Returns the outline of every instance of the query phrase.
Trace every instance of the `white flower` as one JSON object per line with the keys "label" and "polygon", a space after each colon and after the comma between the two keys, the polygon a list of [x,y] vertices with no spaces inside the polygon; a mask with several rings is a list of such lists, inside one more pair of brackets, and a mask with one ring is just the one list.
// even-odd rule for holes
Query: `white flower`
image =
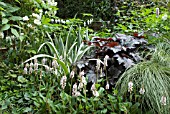
{"label": "white flower", "polygon": [[70,76],[70,78],[74,78],[74,76],[75,72],[73,71],[71,71]]}
{"label": "white flower", "polygon": [[32,74],[33,70],[34,69],[30,66],[29,70],[29,74]]}
{"label": "white flower", "polygon": [[55,23],[59,23],[61,21],[59,19],[55,19]]}
{"label": "white flower", "polygon": [[97,97],[99,96],[99,94],[97,90],[94,90],[93,93],[94,96]]}
{"label": "white flower", "polygon": [[79,90],[83,88],[83,83],[81,81],[78,86],[78,88]]}
{"label": "white flower", "polygon": [[104,59],[104,65],[107,66],[108,66],[107,59],[108,61],[109,57],[107,54]]}
{"label": "white flower", "polygon": [[77,91],[77,84],[76,82],[73,86],[73,87],[72,91],[75,92]]}
{"label": "white flower", "polygon": [[95,83],[93,83],[93,85],[91,87],[91,91],[95,91],[96,90]]}
{"label": "white flower", "polygon": [[128,87],[132,87],[133,85],[132,81],[131,80],[128,84]]}
{"label": "white flower", "polygon": [[32,24],[28,24],[27,26],[31,28],[32,26]]}
{"label": "white flower", "polygon": [[63,76],[60,81],[60,84],[63,90],[65,88],[66,84],[67,77],[65,76]]}
{"label": "white flower", "polygon": [[46,58],[43,58],[42,61],[42,65],[45,65],[46,61],[47,61]]}
{"label": "white flower", "polygon": [[90,21],[90,25],[93,21],[93,19],[90,19],[89,23]]}
{"label": "white flower", "polygon": [[66,23],[69,23],[70,21],[71,20],[66,20]]}
{"label": "white flower", "polygon": [[61,23],[65,24],[65,21],[63,20],[61,20]]}
{"label": "white flower", "polygon": [[58,3],[53,0],[48,0],[48,5],[51,6],[56,6],[57,4]]}
{"label": "white flower", "polygon": [[28,21],[29,20],[28,16],[24,16],[23,19],[23,21]]}
{"label": "white flower", "polygon": [[107,91],[109,88],[110,87],[108,81],[105,88]]}
{"label": "white flower", "polygon": [[87,82],[85,77],[83,75],[81,79],[81,80],[84,85],[87,85]]}
{"label": "white flower", "polygon": [[45,11],[45,14],[49,13],[47,12],[49,11]]}
{"label": "white flower", "polygon": [[52,24],[54,21],[54,19],[51,19]]}
{"label": "white flower", "polygon": [[58,64],[56,60],[53,60],[52,63],[52,68],[53,66],[55,70],[58,66]]}
{"label": "white flower", "polygon": [[4,39],[2,38],[4,38],[4,33],[2,32],[0,32],[0,38]]}
{"label": "white flower", "polygon": [[32,13],[32,16],[37,18],[39,21],[41,18],[41,16],[35,13]]}
{"label": "white flower", "polygon": [[84,28],[86,26],[86,22],[84,22]]}
{"label": "white flower", "polygon": [[29,67],[29,63],[25,63],[27,64],[24,66]]}
{"label": "white flower", "polygon": [[131,92],[133,91],[133,84],[131,80],[128,84],[128,92],[132,93]]}
{"label": "white flower", "polygon": [[30,66],[31,67],[34,65],[31,61]]}
{"label": "white flower", "polygon": [[162,105],[166,105],[166,98],[167,97],[163,96],[161,97],[161,101],[160,101]]}
{"label": "white flower", "polygon": [[11,39],[15,39],[15,36],[13,35],[12,34]]}
{"label": "white flower", "polygon": [[90,24],[90,20],[88,20],[87,22],[88,26]]}
{"label": "white flower", "polygon": [[46,65],[45,66],[46,72],[49,72],[50,71],[50,67]]}
{"label": "white flower", "polygon": [[145,89],[144,88],[140,88],[140,89],[139,93],[143,95],[145,93]]}
{"label": "white flower", "polygon": [[24,69],[24,74],[27,74],[28,71],[26,66]]}
{"label": "white flower", "polygon": [[76,82],[73,86],[72,93],[73,96],[80,96],[81,95],[80,92],[77,91],[77,84]]}
{"label": "white flower", "polygon": [[159,15],[159,8],[156,8],[156,17],[160,16]]}
{"label": "white flower", "polygon": [[63,59],[62,55],[58,58],[63,61]]}
{"label": "white flower", "polygon": [[100,72],[100,77],[103,77],[103,71],[101,67]]}
{"label": "white flower", "polygon": [[163,21],[167,20],[168,16],[169,15],[165,14],[162,16],[162,20],[165,20]]}
{"label": "white flower", "polygon": [[20,33],[21,36],[25,35],[23,34],[25,33]]}
{"label": "white flower", "polygon": [[84,70],[79,73],[80,76],[84,76]]}
{"label": "white flower", "polygon": [[37,63],[38,62],[37,57],[35,60],[34,58],[34,63]]}
{"label": "white flower", "polygon": [[78,91],[77,91],[74,96],[76,96],[76,97],[81,95],[82,94]]}
{"label": "white flower", "polygon": [[97,66],[96,64],[97,71],[100,70],[100,61],[102,60],[98,59],[97,60]]}
{"label": "white flower", "polygon": [[37,59],[34,59],[34,70],[38,70],[38,63]]}
{"label": "white flower", "polygon": [[41,9],[39,9],[39,12],[42,13],[44,11]]}
{"label": "white flower", "polygon": [[34,24],[39,25],[41,25],[41,21],[37,19],[35,19],[34,22]]}

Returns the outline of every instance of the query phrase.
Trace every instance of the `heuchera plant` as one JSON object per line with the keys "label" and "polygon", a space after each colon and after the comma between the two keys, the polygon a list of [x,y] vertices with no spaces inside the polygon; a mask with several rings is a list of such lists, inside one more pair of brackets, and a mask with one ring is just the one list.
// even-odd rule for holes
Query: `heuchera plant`
{"label": "heuchera plant", "polygon": [[[88,78],[88,82],[96,83],[98,79],[106,79],[109,83],[110,84],[114,86],[120,75],[127,69],[131,67],[142,60],[142,57],[140,56],[140,52],[149,49],[149,46],[147,46],[147,41],[142,34],[134,33],[133,32],[133,36],[122,34],[117,33],[115,36],[116,37],[108,38],[93,37],[91,41],[88,41],[84,40],[85,45],[94,46],[94,49],[90,56],[84,56],[84,58],[77,62],[76,65],[76,66],[80,72],[81,71],[84,70],[85,73]],[[100,67],[100,71],[97,67],[97,61],[99,60],[104,61],[104,57],[107,55],[109,56],[108,63],[107,67],[104,67],[104,64],[101,64]]]}

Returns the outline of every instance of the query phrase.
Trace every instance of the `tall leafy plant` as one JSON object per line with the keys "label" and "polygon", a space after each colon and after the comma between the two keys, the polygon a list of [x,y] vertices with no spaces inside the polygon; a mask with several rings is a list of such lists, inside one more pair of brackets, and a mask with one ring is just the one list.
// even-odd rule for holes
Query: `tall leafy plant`
{"label": "tall leafy plant", "polygon": [[[68,74],[70,72],[70,68],[71,64],[75,63],[77,60],[81,59],[86,52],[92,47],[88,46],[85,46],[83,42],[82,43],[83,34],[81,34],[81,28],[78,29],[80,30],[76,33],[74,30],[73,26],[71,26],[68,32],[64,31],[67,35],[66,38],[62,38],[62,36],[61,34],[59,38],[55,37],[55,33],[54,35],[54,39],[52,39],[50,35],[47,32],[47,35],[50,40],[50,41],[45,42],[39,47],[38,52],[43,49],[43,47],[47,46],[50,51],[52,55],[46,54],[40,54],[36,55],[25,61],[26,62],[27,62],[36,58],[43,57],[47,57],[52,59],[56,59],[57,61],[64,70],[64,74]],[[87,36],[86,36],[87,38],[89,37]]]}

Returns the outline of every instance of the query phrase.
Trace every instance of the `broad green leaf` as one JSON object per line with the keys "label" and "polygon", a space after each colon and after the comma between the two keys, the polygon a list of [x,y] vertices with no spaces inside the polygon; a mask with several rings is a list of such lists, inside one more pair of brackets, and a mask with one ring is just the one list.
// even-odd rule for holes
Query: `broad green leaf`
{"label": "broad green leaf", "polygon": [[13,27],[15,27],[19,29],[23,29],[23,28],[17,25],[13,25]]}
{"label": "broad green leaf", "polygon": [[46,18],[44,15],[42,18],[42,23],[45,24],[49,24],[50,20],[50,18]]}
{"label": "broad green leaf", "polygon": [[6,3],[2,2],[0,2],[0,5],[5,6],[6,6]]}
{"label": "broad green leaf", "polygon": [[83,16],[87,16],[92,17],[93,15],[89,13],[83,13],[82,12]]}
{"label": "broad green leaf", "polygon": [[1,104],[1,110],[7,109],[7,105],[5,104]]}
{"label": "broad green leaf", "polygon": [[20,4],[19,0],[14,0],[17,2]]}
{"label": "broad green leaf", "polygon": [[41,105],[35,101],[34,100],[34,104],[37,108],[38,107]]}
{"label": "broad green leaf", "polygon": [[131,108],[131,113],[133,114],[137,113],[138,109],[140,105],[141,104],[137,102],[137,103],[134,104]]}
{"label": "broad green leaf", "polygon": [[42,44],[41,44],[38,50],[38,52],[42,49],[44,45],[47,45],[53,53],[55,53],[58,58],[59,58],[59,55],[57,50],[54,45],[54,43],[50,42],[46,42]]}
{"label": "broad green leaf", "polygon": [[26,80],[23,76],[18,76],[18,79],[17,80],[22,83],[27,82],[27,78]]}
{"label": "broad green leaf", "polygon": [[10,28],[10,24],[8,24],[4,25],[1,29],[1,31],[4,31],[9,29]]}
{"label": "broad green leaf", "polygon": [[17,37],[19,37],[19,35],[16,29],[12,28],[11,29],[11,33],[15,35]]}
{"label": "broad green leaf", "polygon": [[103,114],[107,113],[107,109],[104,109],[102,110],[101,111],[102,114],[105,113]]}
{"label": "broad green leaf", "polygon": [[69,70],[65,63],[62,61],[58,59],[57,60],[57,61],[63,69],[65,73],[65,75],[69,74]]}
{"label": "broad green leaf", "polygon": [[95,84],[96,89],[98,89],[100,86],[100,84]]}
{"label": "broad green leaf", "polygon": [[18,76],[15,74],[10,74],[11,77],[16,78]]}
{"label": "broad green leaf", "polygon": [[5,17],[6,15],[6,13],[5,13],[2,11],[0,12],[2,17]]}
{"label": "broad green leaf", "polygon": [[9,18],[9,20],[18,21],[18,20],[22,20],[22,17],[18,16],[13,16]]}
{"label": "broad green leaf", "polygon": [[24,95],[25,100],[30,100],[30,95],[26,92]]}
{"label": "broad green leaf", "polygon": [[123,103],[119,103],[119,109],[124,112],[127,112],[127,108],[126,107]]}
{"label": "broad green leaf", "polygon": [[2,24],[7,24],[9,20],[5,18],[2,18]]}
{"label": "broad green leaf", "polygon": [[20,8],[18,7],[10,7],[6,10],[11,13],[14,12],[18,11]]}
{"label": "broad green leaf", "polygon": [[34,50],[27,50],[28,53],[36,54],[36,51]]}
{"label": "broad green leaf", "polygon": [[30,112],[32,109],[30,107],[26,107],[24,110],[24,112]]}
{"label": "broad green leaf", "polygon": [[20,41],[22,42],[25,38],[25,36],[19,36]]}
{"label": "broad green leaf", "polygon": [[102,87],[100,87],[100,89],[98,91],[100,95],[103,94],[103,93],[105,89]]}

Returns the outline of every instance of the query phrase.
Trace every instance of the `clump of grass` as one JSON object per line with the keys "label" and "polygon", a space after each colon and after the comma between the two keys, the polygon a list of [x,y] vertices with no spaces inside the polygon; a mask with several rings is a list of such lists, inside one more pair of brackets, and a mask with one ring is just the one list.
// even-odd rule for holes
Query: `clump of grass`
{"label": "clump of grass", "polygon": [[[144,87],[145,91],[144,95],[143,95],[145,103],[146,103],[145,106],[148,106],[153,113],[161,113],[168,114],[170,111],[170,87],[169,82],[170,84],[170,44],[167,42],[157,43],[155,50],[149,54],[153,55],[152,56],[150,60],[147,60],[137,64],[133,67],[128,70],[122,74],[117,83],[117,88],[119,88],[121,94],[127,94],[128,90],[128,84],[131,80],[134,84],[135,88],[137,91],[142,87]],[[161,102],[161,97],[164,96],[166,97],[166,105],[162,105]]]}

